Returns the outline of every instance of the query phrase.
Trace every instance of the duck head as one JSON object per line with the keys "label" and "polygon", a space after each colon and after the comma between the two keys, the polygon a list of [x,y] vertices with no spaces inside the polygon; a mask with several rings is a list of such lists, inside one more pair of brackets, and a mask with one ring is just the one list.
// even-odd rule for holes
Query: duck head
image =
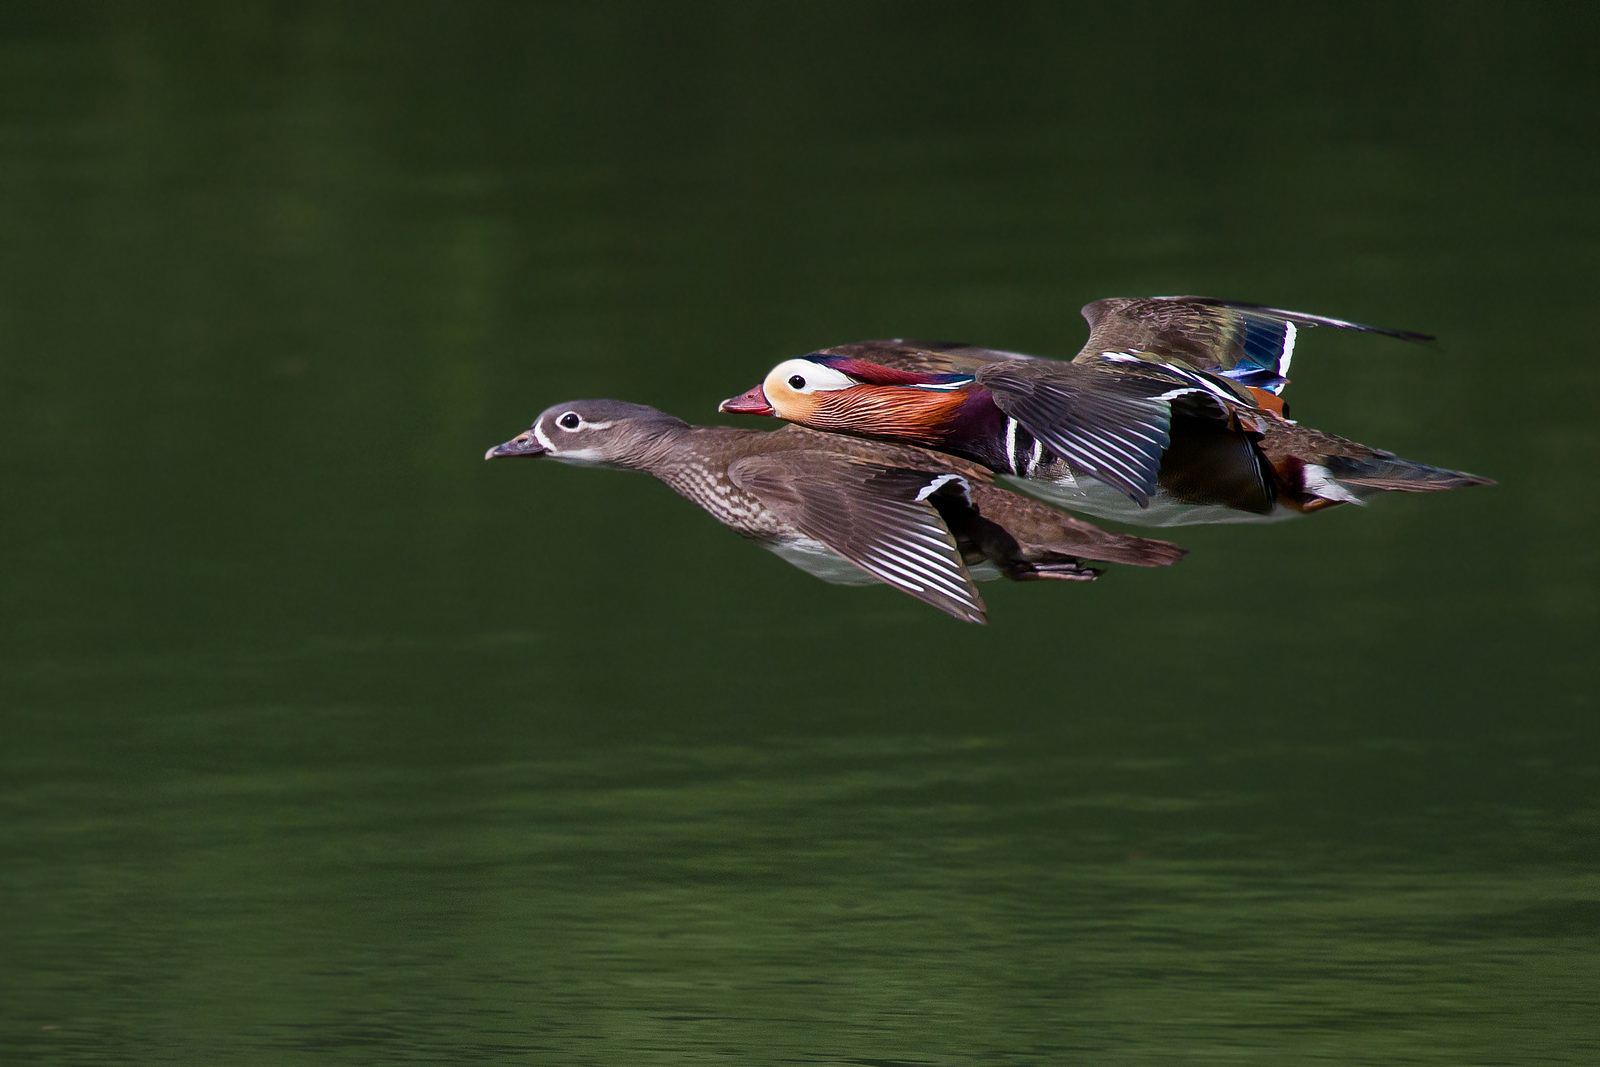
{"label": "duck head", "polygon": [[607,399],[569,401],[549,407],[521,434],[486,451],[485,458],[545,457],[574,464],[628,468],[638,467],[658,446],[663,437],[687,426],[682,420],[648,406]]}
{"label": "duck head", "polygon": [[937,443],[968,398],[973,378],[962,374],[932,374],[901,370],[858,359],[836,356],[817,355],[780,362],[758,386],[720,403],[719,412],[742,414],[769,415],[819,430],[928,444]]}

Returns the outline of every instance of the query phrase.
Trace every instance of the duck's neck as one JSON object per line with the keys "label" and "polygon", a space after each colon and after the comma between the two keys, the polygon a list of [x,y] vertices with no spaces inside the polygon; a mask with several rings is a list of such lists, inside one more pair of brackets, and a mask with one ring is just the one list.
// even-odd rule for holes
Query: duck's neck
{"label": "duck's neck", "polygon": [[631,447],[627,467],[660,477],[665,473],[682,465],[686,456],[694,450],[687,446],[695,428],[676,420],[650,426]]}

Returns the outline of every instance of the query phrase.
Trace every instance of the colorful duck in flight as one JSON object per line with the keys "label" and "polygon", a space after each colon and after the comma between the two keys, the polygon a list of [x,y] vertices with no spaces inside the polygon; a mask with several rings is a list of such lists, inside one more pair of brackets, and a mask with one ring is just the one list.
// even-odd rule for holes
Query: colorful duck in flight
{"label": "colorful duck in flight", "polygon": [[1363,501],[1380,492],[1429,492],[1490,483],[1489,479],[1416,462],[1290,421],[1281,398],[1300,333],[1315,326],[1377,334],[1408,340],[1430,340],[1427,336],[1326,317],[1197,296],[1099,300],[1082,309],[1092,331],[1081,352],[1070,363],[966,345],[894,340],[839,345],[777,364],[762,383],[720,405],[724,412],[772,415],[812,429],[922,447],[968,459],[1060,506],[1120,521],[1155,526],[1269,520]]}

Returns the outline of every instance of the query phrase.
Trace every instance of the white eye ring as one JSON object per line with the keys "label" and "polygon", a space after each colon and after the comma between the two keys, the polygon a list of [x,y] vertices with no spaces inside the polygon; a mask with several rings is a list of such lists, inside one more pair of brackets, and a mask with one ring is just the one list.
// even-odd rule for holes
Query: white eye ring
{"label": "white eye ring", "polygon": [[[767,381],[771,386],[781,383],[784,388],[794,392],[806,394],[818,391],[830,391],[851,388],[859,383],[839,371],[825,365],[804,359],[791,359],[778,364],[768,375]],[[801,380],[799,385],[794,384],[795,379]]]}
{"label": "white eye ring", "polygon": [[579,414],[573,411],[567,411],[559,416],[556,420],[557,425],[563,429],[571,431],[579,429],[583,424],[583,419]]}

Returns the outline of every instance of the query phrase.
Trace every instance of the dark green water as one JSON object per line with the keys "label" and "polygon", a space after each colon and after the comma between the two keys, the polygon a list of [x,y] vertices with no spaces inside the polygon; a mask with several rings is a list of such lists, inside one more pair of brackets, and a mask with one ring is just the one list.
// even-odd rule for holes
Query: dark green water
{"label": "dark green water", "polygon": [[[1595,717],[1597,364],[1589,354],[1600,241],[1592,27],[1559,7],[955,7],[951,6],[65,5],[0,6],[0,702],[0,1063],[70,1064],[1591,1064],[1600,1061],[1600,735]],[[1092,587],[986,586],[994,625],[966,628],[890,591],[829,588],[729,535],[645,478],[478,458],[556,400],[615,395],[702,419],[779,358],[845,340],[909,333],[1070,355],[1087,299],[1178,290],[1262,300],[1440,333],[1435,350],[1316,333],[1303,339],[1291,397],[1306,422],[1503,483],[1268,527],[1178,530],[1194,554],[1170,573],[1117,571]]]}

